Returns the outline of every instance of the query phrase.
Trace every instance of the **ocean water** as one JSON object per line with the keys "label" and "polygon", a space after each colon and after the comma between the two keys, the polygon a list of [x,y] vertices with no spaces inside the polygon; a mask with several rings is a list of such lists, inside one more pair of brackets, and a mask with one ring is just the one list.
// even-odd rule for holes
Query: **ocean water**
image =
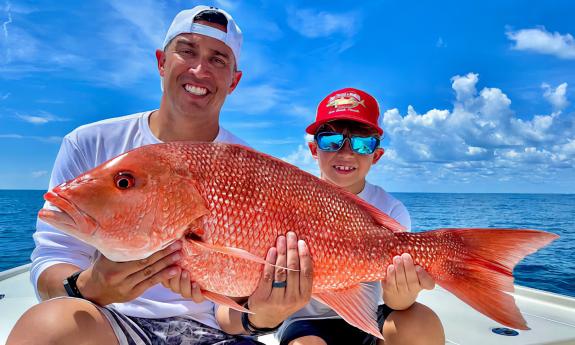
{"label": "ocean water", "polygon": [[[575,262],[572,258],[575,247],[575,195],[541,194],[484,194],[394,193],[406,206],[411,214],[413,231],[423,231],[438,228],[476,227],[525,228],[545,230],[558,234],[561,238],[519,263],[514,272],[518,284],[575,297]],[[28,263],[30,255],[34,247],[32,236],[35,230],[36,213],[43,206],[42,191],[0,190],[0,271]]]}

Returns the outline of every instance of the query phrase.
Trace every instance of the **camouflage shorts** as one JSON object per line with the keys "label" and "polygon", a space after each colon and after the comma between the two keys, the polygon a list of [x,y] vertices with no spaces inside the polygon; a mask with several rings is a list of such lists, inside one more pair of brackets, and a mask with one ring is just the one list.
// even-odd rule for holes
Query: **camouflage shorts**
{"label": "camouflage shorts", "polygon": [[186,317],[174,317],[155,319],[131,317],[122,314],[110,308],[103,308],[99,308],[106,317],[112,326],[120,344],[121,345],[170,345],[174,344],[199,345],[206,345],[210,344],[223,345],[264,345],[248,337],[236,335],[230,335],[220,330],[205,325]]}

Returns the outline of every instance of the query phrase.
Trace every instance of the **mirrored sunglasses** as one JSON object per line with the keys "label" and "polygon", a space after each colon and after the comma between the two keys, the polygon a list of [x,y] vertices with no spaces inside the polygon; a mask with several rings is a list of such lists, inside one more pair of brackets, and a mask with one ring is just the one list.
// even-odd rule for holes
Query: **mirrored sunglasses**
{"label": "mirrored sunglasses", "polygon": [[323,151],[332,152],[338,151],[344,146],[345,141],[349,139],[352,151],[361,155],[368,155],[373,153],[379,147],[380,139],[376,136],[343,135],[343,133],[331,132],[319,132],[314,137],[319,149]]}

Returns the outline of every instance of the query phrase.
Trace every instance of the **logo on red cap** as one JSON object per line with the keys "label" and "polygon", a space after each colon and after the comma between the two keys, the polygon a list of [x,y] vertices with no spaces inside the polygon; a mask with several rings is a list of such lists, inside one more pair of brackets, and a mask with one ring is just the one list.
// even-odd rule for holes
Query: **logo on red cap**
{"label": "logo on red cap", "polygon": [[313,135],[320,126],[328,122],[338,120],[348,120],[363,123],[377,130],[381,136],[384,131],[378,126],[379,112],[379,106],[376,99],[367,93],[361,90],[353,88],[345,88],[332,93],[322,100],[318,106],[316,114],[316,121],[306,128],[306,132]]}
{"label": "logo on red cap", "polygon": [[360,105],[366,108],[365,101],[361,99],[361,97],[359,94],[351,92],[344,93],[340,93],[330,97],[325,107],[331,107],[335,108],[329,112],[338,111],[338,109],[351,109],[355,108]]}

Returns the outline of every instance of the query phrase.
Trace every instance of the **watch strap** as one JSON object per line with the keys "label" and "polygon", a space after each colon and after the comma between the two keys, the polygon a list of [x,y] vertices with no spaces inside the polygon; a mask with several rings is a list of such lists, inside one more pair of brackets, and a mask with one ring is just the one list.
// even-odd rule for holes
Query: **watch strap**
{"label": "watch strap", "polygon": [[80,298],[84,299],[84,298],[77,286],[77,280],[79,276],[83,271],[84,270],[79,270],[81,271],[76,272],[64,280],[63,283],[65,289],[68,295],[68,296],[73,297]]}
{"label": "watch strap", "polygon": [[[258,336],[272,333],[276,331],[283,323],[282,321],[279,325],[278,325],[272,328],[261,328],[254,325],[253,324],[249,319],[249,314],[247,313],[242,313],[241,316],[241,320],[243,328],[249,335],[254,336]],[[247,309],[248,309],[247,302],[242,306]]]}

